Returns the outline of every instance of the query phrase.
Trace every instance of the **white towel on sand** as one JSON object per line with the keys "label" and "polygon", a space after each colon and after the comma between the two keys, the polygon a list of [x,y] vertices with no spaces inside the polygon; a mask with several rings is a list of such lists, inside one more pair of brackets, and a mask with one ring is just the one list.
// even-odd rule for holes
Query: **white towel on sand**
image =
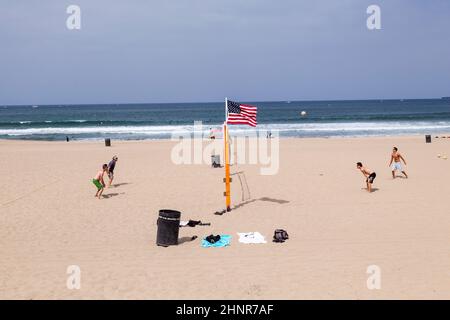
{"label": "white towel on sand", "polygon": [[264,236],[262,235],[258,232],[249,232],[247,233],[237,233],[239,236],[239,242],[247,244],[254,244],[267,243],[265,240]]}

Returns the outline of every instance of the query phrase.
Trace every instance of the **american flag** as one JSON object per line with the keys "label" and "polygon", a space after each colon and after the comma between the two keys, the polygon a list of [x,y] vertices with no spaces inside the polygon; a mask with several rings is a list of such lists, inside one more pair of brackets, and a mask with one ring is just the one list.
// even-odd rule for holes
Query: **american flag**
{"label": "american flag", "polygon": [[257,123],[257,118],[256,120],[257,112],[257,107],[249,105],[246,105],[227,100],[227,107],[228,113],[227,124],[246,124],[251,126],[256,127]]}

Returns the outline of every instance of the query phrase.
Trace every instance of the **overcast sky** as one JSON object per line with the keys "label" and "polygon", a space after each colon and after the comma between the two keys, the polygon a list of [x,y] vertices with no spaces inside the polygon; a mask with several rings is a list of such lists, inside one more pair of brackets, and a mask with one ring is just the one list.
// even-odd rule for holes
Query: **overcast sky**
{"label": "overcast sky", "polygon": [[[42,104],[180,102],[222,101],[225,96],[238,100],[305,100],[399,98],[430,98],[450,95],[450,0],[391,0],[387,1],[343,0],[132,0],[125,1],[97,0],[0,0],[0,104]],[[81,9],[81,30],[70,30],[66,27],[67,7],[76,3]],[[374,3],[381,7],[381,30],[368,30],[366,7]]]}

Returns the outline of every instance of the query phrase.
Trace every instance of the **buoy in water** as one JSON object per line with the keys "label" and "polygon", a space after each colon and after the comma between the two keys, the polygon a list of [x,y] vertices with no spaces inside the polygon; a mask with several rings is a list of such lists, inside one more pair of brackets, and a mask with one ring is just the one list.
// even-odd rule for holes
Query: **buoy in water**
{"label": "buoy in water", "polygon": [[301,113],[301,117],[302,115],[303,117],[307,115],[307,112],[305,111],[301,111],[300,115]]}

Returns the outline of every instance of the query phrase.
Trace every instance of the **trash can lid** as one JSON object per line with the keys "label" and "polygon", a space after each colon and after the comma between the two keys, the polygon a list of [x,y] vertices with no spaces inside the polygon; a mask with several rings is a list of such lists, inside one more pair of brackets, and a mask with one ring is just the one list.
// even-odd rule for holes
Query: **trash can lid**
{"label": "trash can lid", "polygon": [[160,210],[159,211],[159,217],[166,218],[172,218],[179,219],[182,213],[176,210],[166,209],[162,209]]}

